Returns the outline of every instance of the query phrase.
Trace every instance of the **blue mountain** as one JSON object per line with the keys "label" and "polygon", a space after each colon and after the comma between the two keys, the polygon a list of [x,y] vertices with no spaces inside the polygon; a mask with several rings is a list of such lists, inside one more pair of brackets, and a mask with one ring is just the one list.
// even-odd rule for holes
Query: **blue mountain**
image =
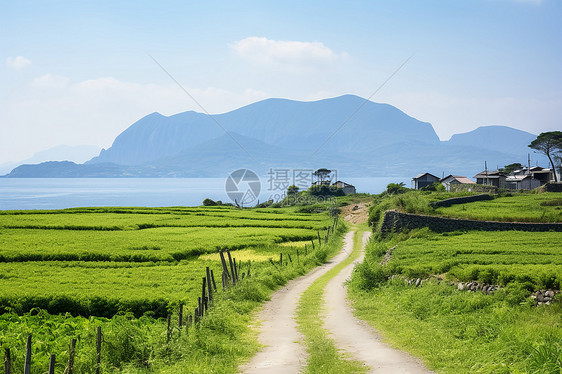
{"label": "blue mountain", "polygon": [[[169,116],[153,113],[134,123],[117,137],[111,147],[84,164],[50,162],[37,165],[23,165],[13,170],[7,177],[198,177],[223,176],[238,168],[249,168],[263,175],[271,168],[314,169],[322,167],[338,170],[339,175],[359,177],[388,176],[402,177],[428,171],[436,175],[449,174],[472,176],[483,169],[486,160],[490,168],[516,162],[525,163],[530,150],[527,146],[536,135],[504,126],[483,126],[471,132],[455,135],[448,141],[440,141],[430,123],[418,121],[391,105],[375,103],[353,95],[347,95],[334,98],[310,102],[275,99],[261,101],[230,112],[211,116],[191,111]],[[535,153],[533,160],[539,159]]]}
{"label": "blue mountain", "polygon": [[124,165],[136,165],[166,157],[176,155],[185,150],[224,135],[226,131],[253,138],[272,146],[281,147],[291,151],[319,150],[324,154],[336,152],[357,152],[368,153],[373,147],[413,140],[430,144],[436,144],[440,141],[431,125],[414,119],[391,105],[375,103],[353,95],[347,95],[339,97],[311,102],[304,102],[281,99],[267,99],[227,113],[211,116],[190,111],[167,117],[157,113],[150,114],[133,124],[116,138],[112,146],[88,163],[109,162]]}

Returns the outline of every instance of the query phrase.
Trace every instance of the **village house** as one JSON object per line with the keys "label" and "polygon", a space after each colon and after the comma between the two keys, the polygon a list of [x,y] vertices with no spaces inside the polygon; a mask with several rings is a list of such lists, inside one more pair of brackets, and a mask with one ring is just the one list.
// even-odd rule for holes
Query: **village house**
{"label": "village house", "polygon": [[474,176],[477,184],[494,186],[498,188],[507,188],[506,183],[506,175],[502,172],[498,170],[492,171],[483,171]]}
{"label": "village house", "polygon": [[441,179],[440,182],[446,189],[448,191],[452,190],[451,189],[451,185],[466,184],[474,184],[475,182],[466,177],[462,176],[459,176],[449,175],[446,177]]}
{"label": "village house", "polygon": [[331,185],[342,189],[345,195],[355,194],[356,193],[356,189],[355,186],[352,185],[341,181],[337,181]]}
{"label": "village house", "polygon": [[355,194],[356,190],[355,186],[352,185],[342,181],[337,181],[332,184],[330,180],[319,180],[312,183],[313,186],[328,186],[342,189],[344,194],[346,195]]}
{"label": "village house", "polygon": [[543,168],[539,166],[536,166],[529,169],[528,167],[523,167],[522,169],[516,170],[509,174],[506,178],[506,187],[512,189],[533,189],[541,186],[553,180],[554,176],[551,169]]}
{"label": "village house", "polygon": [[414,183],[414,189],[420,189],[427,186],[431,185],[434,183],[439,182],[439,178],[434,175],[431,174],[426,172],[427,173],[420,174],[415,177],[412,179]]}

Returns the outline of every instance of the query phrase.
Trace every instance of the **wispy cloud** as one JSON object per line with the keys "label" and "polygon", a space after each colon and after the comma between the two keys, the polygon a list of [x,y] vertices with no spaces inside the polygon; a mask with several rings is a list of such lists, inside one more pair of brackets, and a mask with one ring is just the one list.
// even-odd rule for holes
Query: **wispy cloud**
{"label": "wispy cloud", "polygon": [[14,58],[10,57],[6,58],[6,63],[8,67],[15,70],[19,70],[23,69],[27,67],[31,64],[30,60],[22,56],[18,56]]}
{"label": "wispy cloud", "polygon": [[316,68],[320,66],[325,65],[347,58],[347,53],[336,53],[321,42],[316,41],[312,42],[271,40],[264,37],[259,37],[253,36],[238,41],[230,45],[231,49],[239,56],[248,61],[255,64],[260,65],[291,68]]}

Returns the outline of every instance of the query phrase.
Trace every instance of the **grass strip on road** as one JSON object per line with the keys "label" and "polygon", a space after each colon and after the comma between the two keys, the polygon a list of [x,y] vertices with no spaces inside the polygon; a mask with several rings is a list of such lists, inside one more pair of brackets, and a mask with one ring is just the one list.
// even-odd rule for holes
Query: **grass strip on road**
{"label": "grass strip on road", "polygon": [[323,327],[323,323],[320,317],[323,313],[324,304],[323,300],[324,290],[329,281],[347,266],[358,258],[361,250],[363,230],[355,227],[353,251],[347,258],[335,266],[314,282],[303,294],[299,302],[299,306],[297,310],[297,321],[300,331],[304,335],[309,355],[305,373],[363,373],[368,370],[361,362],[352,360],[342,354],[337,348],[327,332]]}

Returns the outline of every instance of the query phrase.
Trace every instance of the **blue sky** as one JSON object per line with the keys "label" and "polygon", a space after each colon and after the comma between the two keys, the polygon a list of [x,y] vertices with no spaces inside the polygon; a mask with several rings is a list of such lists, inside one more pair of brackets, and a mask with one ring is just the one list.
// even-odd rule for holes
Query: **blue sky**
{"label": "blue sky", "polygon": [[438,135],[445,140],[455,133],[469,131],[481,125],[501,124],[536,133],[561,129],[562,112],[562,2],[557,0],[327,1],[287,1],[267,4],[260,1],[233,2],[137,1],[5,1],[0,1],[0,163],[21,160],[38,151],[61,144],[73,145],[88,144],[109,147],[116,136],[136,120],[154,111],[168,115],[198,108],[146,54],[151,54],[211,113],[223,112],[269,97],[312,100],[349,93],[367,97],[409,56],[415,55],[403,68],[372,100],[392,104],[415,118],[432,123]]}

